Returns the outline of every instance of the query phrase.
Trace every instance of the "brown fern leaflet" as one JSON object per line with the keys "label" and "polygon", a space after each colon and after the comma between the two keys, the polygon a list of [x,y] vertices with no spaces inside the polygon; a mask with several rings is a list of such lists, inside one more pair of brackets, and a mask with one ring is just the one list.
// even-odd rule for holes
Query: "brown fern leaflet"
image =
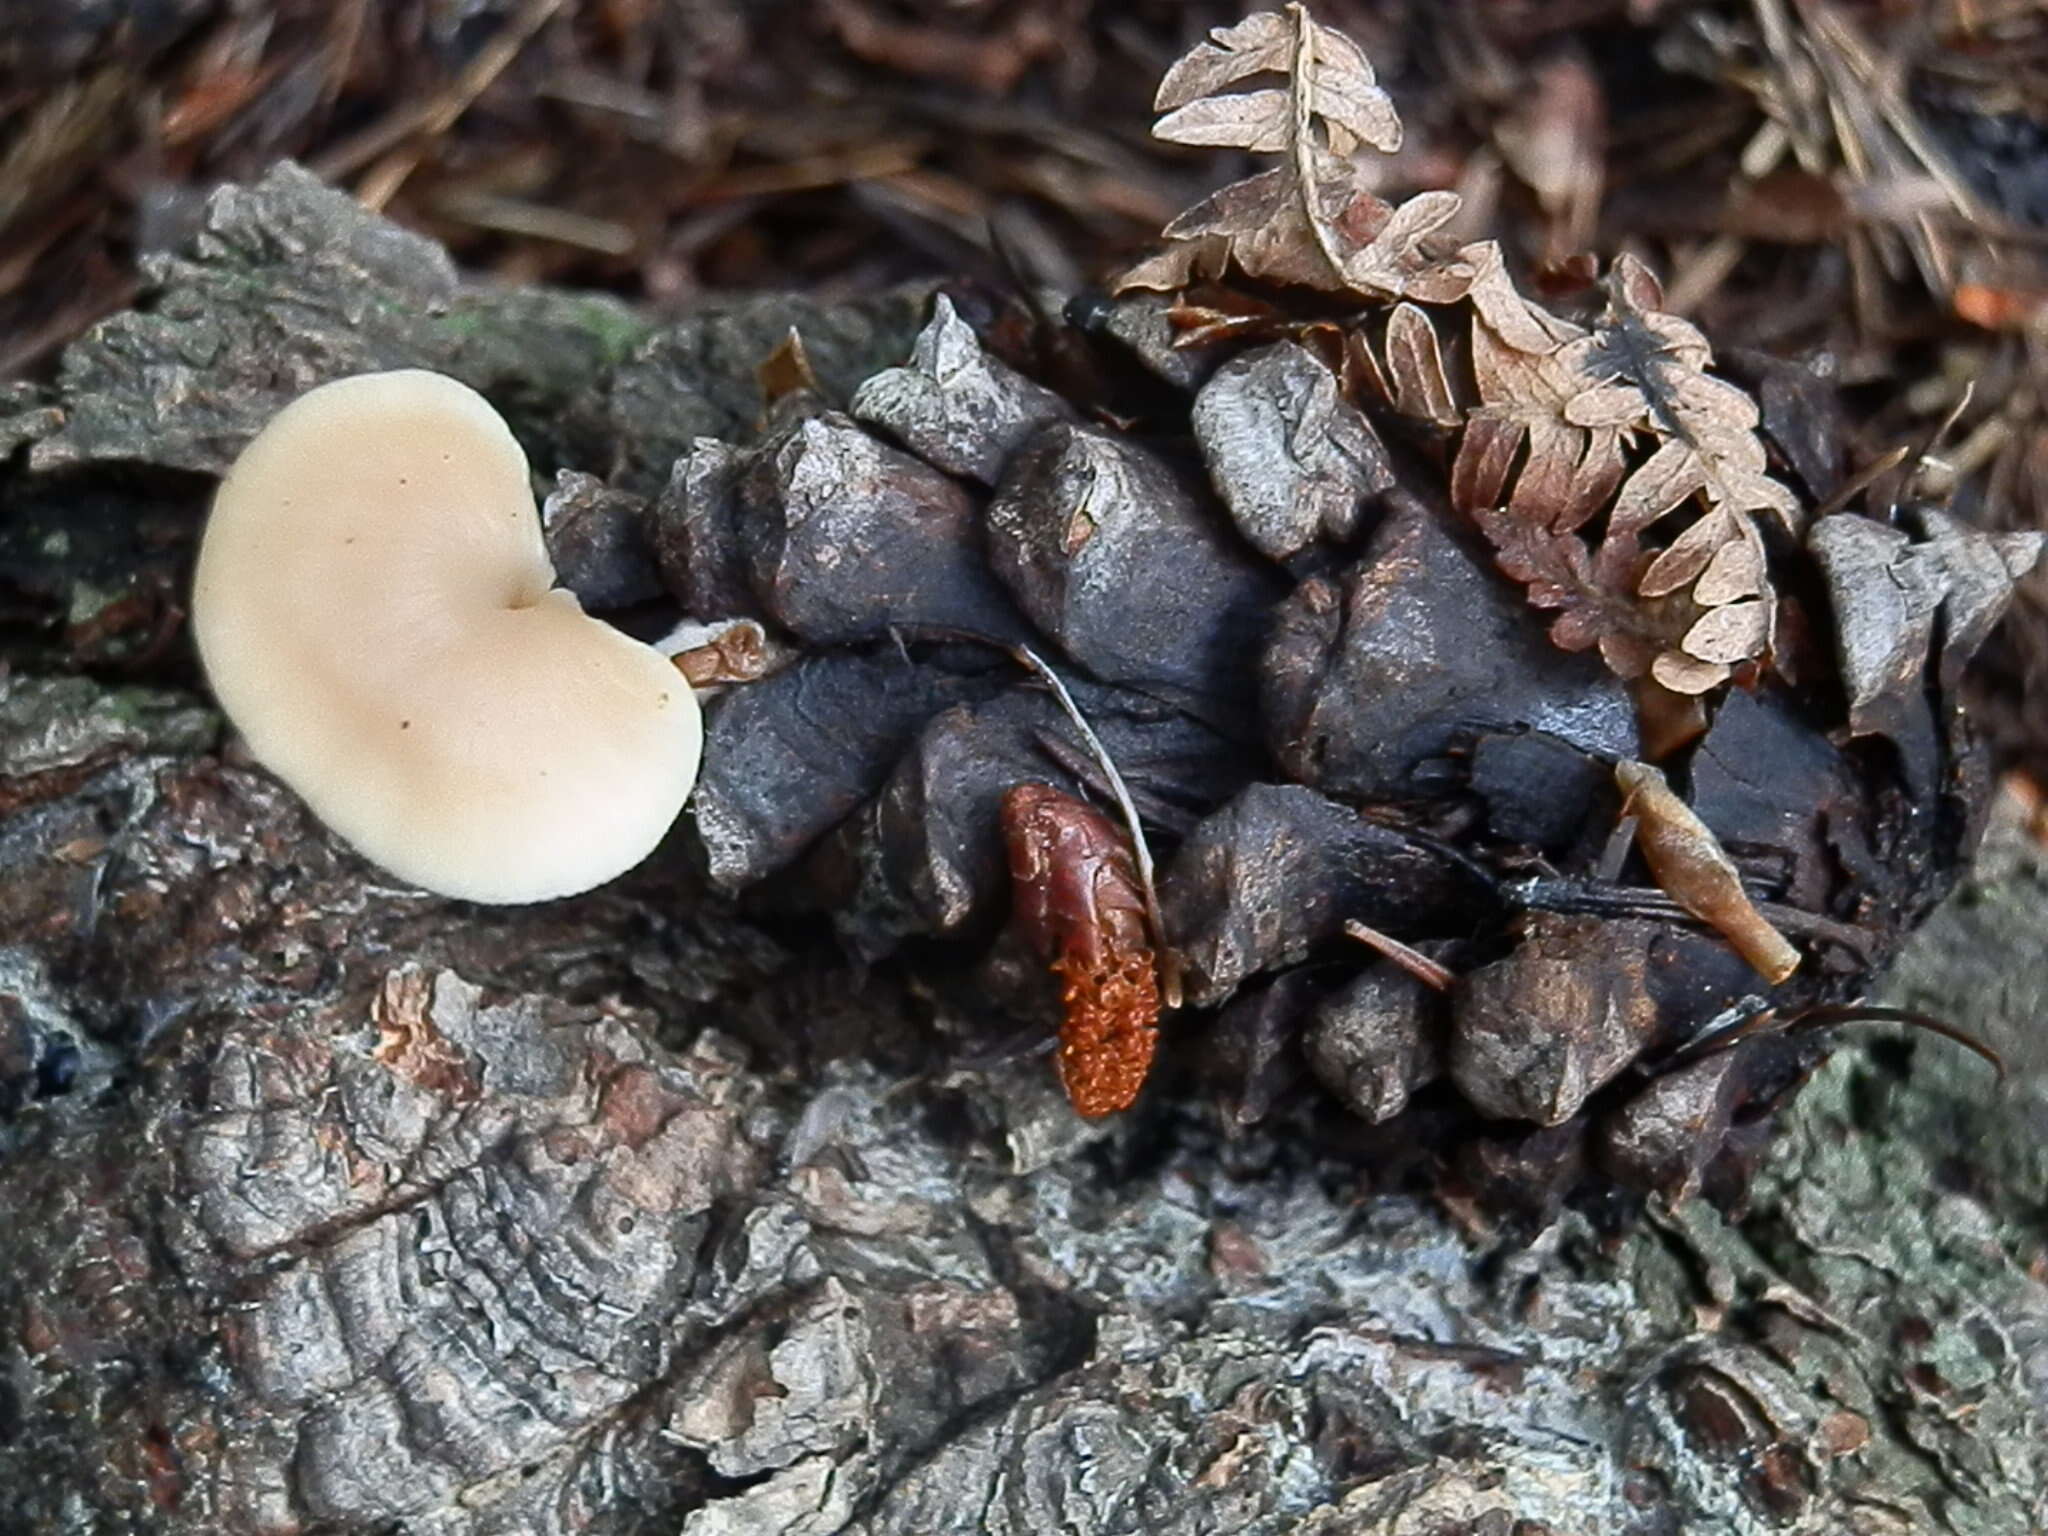
{"label": "brown fern leaflet", "polygon": [[[1400,144],[1400,124],[1362,52],[1294,5],[1216,31],[1170,71],[1158,96],[1160,138],[1285,155],[1286,164],[1226,188],[1166,226],[1167,249],[1124,275],[1121,288],[1179,288],[1236,270],[1251,280],[1355,295],[1367,306],[1352,325],[1355,339],[1378,327],[1384,360],[1363,345],[1367,373],[1393,411],[1452,434],[1451,500],[1489,539],[1502,571],[1525,586],[1533,605],[1558,613],[1549,633],[1564,649],[1598,648],[1611,670],[1687,695],[1727,682],[1739,666],[1768,666],[1777,621],[1761,515],[1800,534],[1798,500],[1768,473],[1754,399],[1711,373],[1712,351],[1695,327],[1663,310],[1660,285],[1643,265],[1624,256],[1607,275],[1605,312],[1583,324],[1552,314],[1517,291],[1495,242],[1454,245],[1443,234],[1461,210],[1456,193],[1428,190],[1395,207],[1370,194],[1345,156],[1363,145],[1388,152]],[[1470,379],[1447,371],[1437,329],[1461,307],[1470,333]],[[1285,78],[1284,87],[1229,89],[1271,74]]]}

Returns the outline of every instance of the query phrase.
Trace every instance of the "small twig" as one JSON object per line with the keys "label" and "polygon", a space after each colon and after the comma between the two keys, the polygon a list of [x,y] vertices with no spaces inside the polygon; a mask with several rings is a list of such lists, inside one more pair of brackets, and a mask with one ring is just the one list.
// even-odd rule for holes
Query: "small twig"
{"label": "small twig", "polygon": [[1722,1012],[1687,1043],[1654,1064],[1653,1075],[1662,1076],[1729,1050],[1744,1040],[1761,1034],[1781,1031],[1787,1026],[1779,1011],[1760,996],[1752,994]]}
{"label": "small twig", "polygon": [[1748,242],[1734,235],[1719,235],[1692,254],[1675,270],[1666,291],[1664,308],[1671,314],[1687,315],[1695,311],[1721,287],[1747,254]]}
{"label": "small twig", "polygon": [[1991,1064],[2001,1085],[2007,1080],[2008,1068],[2000,1052],[1963,1029],[1937,1017],[1906,1009],[1872,1004],[1845,1004],[1816,1007],[1788,1017],[1769,1007],[1754,1007],[1755,999],[1728,1012],[1740,1015],[1723,1027],[1711,1027],[1657,1066],[1659,1073],[1673,1071],[1726,1050],[1746,1039],[1766,1034],[1821,1028],[1860,1022],[1895,1022],[1931,1032],[1966,1048]]}
{"label": "small twig", "polygon": [[1960,1027],[1934,1016],[1903,1008],[1865,1004],[1841,1004],[1810,1009],[1788,1021],[1788,1027],[1809,1028],[1856,1022],[1887,1022],[1898,1023],[1930,1032],[1964,1047],[1988,1062],[1993,1068],[2001,1085],[2007,1080],[2008,1070],[2005,1060],[1997,1050]]}
{"label": "small twig", "polygon": [[923,138],[899,137],[848,149],[829,151],[789,161],[734,169],[691,189],[686,201],[694,206],[758,197],[783,195],[862,182],[914,170],[929,150],[929,141]]}
{"label": "small twig", "polygon": [[[1917,457],[1913,476],[1907,485],[1937,499],[1944,499],[1953,492],[1957,472],[1953,464],[1938,457],[1938,451],[1953,432],[1974,400],[1975,380],[1965,380],[1958,397],[1940,424],[1934,428]],[[1939,483],[1932,472],[1940,470],[1947,476],[1945,489],[1933,490]]]}
{"label": "small twig", "polygon": [[1596,868],[1597,877],[1608,882],[1617,882],[1634,847],[1638,819],[1633,813],[1624,813],[1618,819],[1604,847]]}
{"label": "small twig", "polygon": [[1957,426],[1973,402],[1976,384],[1974,379],[1965,379],[1956,402],[1939,425],[1934,429],[1920,455],[1922,462],[1931,459]]}
{"label": "small twig", "polygon": [[1841,511],[1855,498],[1902,463],[1912,454],[1910,444],[1899,444],[1850,476],[1812,513],[1811,521],[1815,522]]}
{"label": "small twig", "polygon": [[[1505,886],[1507,893],[1525,909],[1589,915],[1638,916],[1681,921],[1712,930],[1659,889],[1612,885],[1571,877],[1534,877]],[[1831,943],[1848,950],[1866,964],[1871,961],[1868,936],[1854,926],[1779,903],[1752,899],[1755,910],[1784,932]]]}
{"label": "small twig", "polygon": [[444,216],[477,228],[540,239],[611,256],[626,256],[634,250],[634,232],[618,221],[586,216],[569,210],[479,191],[456,191],[435,199],[435,210]]}
{"label": "small twig", "polygon": [[1447,992],[1456,980],[1455,974],[1434,959],[1358,920],[1347,920],[1343,927],[1347,934],[1372,948],[1420,981],[1439,992]]}

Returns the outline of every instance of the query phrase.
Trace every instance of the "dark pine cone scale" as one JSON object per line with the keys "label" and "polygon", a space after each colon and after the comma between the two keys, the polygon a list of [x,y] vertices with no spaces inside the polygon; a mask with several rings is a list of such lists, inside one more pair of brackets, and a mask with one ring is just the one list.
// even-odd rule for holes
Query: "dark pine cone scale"
{"label": "dark pine cone scale", "polygon": [[[1827,1052],[1826,1007],[1856,1001],[1967,858],[1984,795],[1954,689],[1961,664],[2003,602],[2019,556],[1925,508],[1882,522],[1836,513],[1807,542],[1770,541],[1781,662],[1694,699],[1620,677],[1591,650],[1565,651],[1451,494],[1444,428],[1359,385],[1312,332],[1174,348],[1165,300],[1096,300],[1035,350],[1086,382],[1064,397],[996,354],[1024,363],[1013,319],[977,296],[940,297],[907,365],[866,380],[843,413],[800,386],[776,400],[757,442],[696,441],[648,512],[655,566],[693,618],[758,623],[768,670],[712,699],[694,829],[713,883],[768,910],[828,911],[843,941],[870,961],[905,952],[988,1021],[986,1039],[946,1043],[963,1054],[1058,1027],[1058,986],[1014,932],[1000,808],[1017,785],[1042,783],[1115,813],[1104,773],[1057,700],[1008,650],[1026,645],[1061,675],[1128,787],[1156,857],[1163,938],[1188,1008],[1165,1022],[1153,1103],[1208,1102],[1237,1124],[1284,1112],[1314,1119],[1327,1144],[1499,1207],[1528,1209],[1609,1180],[1641,1191],[1739,1193],[1774,1109]],[[1668,892],[1629,838],[1616,764],[1653,758],[1800,962],[1775,986]],[[1883,610],[1902,570],[1920,581],[1918,605]],[[1346,932],[1350,924],[1410,951],[1405,964]]]}

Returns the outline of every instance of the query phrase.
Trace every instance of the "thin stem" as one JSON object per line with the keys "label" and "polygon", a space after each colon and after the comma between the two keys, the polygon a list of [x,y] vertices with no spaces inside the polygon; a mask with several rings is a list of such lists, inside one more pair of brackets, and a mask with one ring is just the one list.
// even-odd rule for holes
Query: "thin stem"
{"label": "thin stem", "polygon": [[[1605,916],[1639,916],[1680,921],[1715,931],[1662,891],[1652,888],[1609,886],[1570,877],[1535,877],[1507,886],[1509,894],[1526,909]],[[1870,960],[1868,936],[1853,926],[1788,905],[1751,899],[1755,910],[1783,932],[1838,945],[1866,962]]]}
{"label": "thin stem", "polygon": [[1027,646],[955,626],[910,624],[890,626],[890,633],[900,649],[906,634],[978,644],[1005,652],[1047,685],[1082,738],[1102,773],[1124,819],[1131,841],[1149,928],[1155,947],[1163,1001],[1168,1008],[1179,1008],[1185,1000],[1179,959],[1169,940],[1157,896],[1152,855],[1133,798],[1115,762],[1057,673]]}
{"label": "thin stem", "polygon": [[1313,123],[1313,97],[1316,59],[1314,25],[1304,4],[1290,2],[1286,9],[1295,29],[1296,41],[1289,82],[1292,112],[1291,156],[1307,223],[1317,247],[1341,286],[1345,284],[1344,260],[1323,220],[1319,197]]}
{"label": "thin stem", "polygon": [[2001,1084],[2008,1078],[2008,1068],[2001,1054],[1988,1044],[1959,1027],[1935,1016],[1897,1007],[1863,1004],[1841,1004],[1810,1009],[1789,1021],[1788,1027],[1809,1028],[1856,1022],[1894,1022],[1931,1032],[1966,1048],[1992,1065]]}
{"label": "thin stem", "polygon": [[[1687,1066],[1735,1046],[1743,1040],[1764,1034],[1823,1028],[1862,1022],[1894,1022],[1925,1030],[1960,1045],[1989,1062],[2002,1084],[2009,1073],[2003,1057],[1991,1046],[1943,1019],[1910,1010],[1881,1005],[1854,1003],[1813,1007],[1788,1018],[1772,1007],[1757,1007],[1723,1027],[1712,1026],[1655,1068],[1659,1075]],[[1741,1012],[1746,1005],[1738,1005],[1731,1013]]]}
{"label": "thin stem", "polygon": [[1348,919],[1343,927],[1347,934],[1374,949],[1420,981],[1439,992],[1447,992],[1456,980],[1455,973],[1430,957],[1360,921]]}

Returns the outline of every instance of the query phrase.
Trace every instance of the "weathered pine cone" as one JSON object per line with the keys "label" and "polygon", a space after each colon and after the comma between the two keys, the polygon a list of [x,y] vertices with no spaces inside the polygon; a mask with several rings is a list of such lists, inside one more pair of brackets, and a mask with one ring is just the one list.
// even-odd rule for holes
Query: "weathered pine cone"
{"label": "weathered pine cone", "polygon": [[[1033,323],[997,303],[940,297],[910,359],[827,406],[795,339],[762,368],[772,403],[758,442],[695,441],[641,529],[667,590],[711,630],[685,667],[734,686],[712,707],[693,827],[715,884],[819,911],[869,960],[935,937],[990,957],[961,978],[982,1014],[1009,1012],[1046,1032],[1065,1008],[1059,1071],[1084,1114],[1123,1108],[1155,1054],[1242,1124],[1284,1107],[1341,1105],[1336,1131],[1499,1204],[1541,1207],[1593,1171],[1645,1192],[1740,1187],[1760,1130],[1970,852],[1984,795],[1956,686],[2039,541],[1979,534],[1913,497],[1911,475],[1855,474],[1845,419],[1825,388],[1795,366],[1751,359],[1744,380],[1717,375],[1708,338],[1665,309],[1656,278],[1626,257],[1561,313],[1524,298],[1498,245],[1443,239],[1460,201],[1446,191],[1385,203],[1355,173],[1360,153],[1397,147],[1401,123],[1358,47],[1295,6],[1216,30],[1166,74],[1157,136],[1280,159],[1180,216],[1112,297]],[[1163,856],[1155,901],[1086,799],[1121,802]],[[1155,1036],[1154,983],[1197,1010]],[[1070,677],[1078,710],[1043,690],[1047,667]],[[944,954],[919,954],[943,994]],[[1040,819],[1004,816],[1026,794]]]}
{"label": "weathered pine cone", "polygon": [[[1278,163],[1188,209],[1120,286],[1175,294],[1111,300],[1031,340],[1077,383],[1057,393],[997,356],[943,297],[907,366],[866,380],[842,415],[813,397],[796,343],[762,373],[781,397],[757,445],[699,441],[677,464],[650,531],[668,587],[698,619],[752,621],[794,641],[795,660],[715,707],[694,821],[714,881],[819,903],[870,958],[931,935],[987,944],[1006,910],[1003,832],[1028,932],[1062,976],[1061,1076],[1084,1114],[1123,1107],[1154,1056],[1154,979],[1209,1015],[1168,1038],[1241,1122],[1293,1101],[1306,1081],[1473,1194],[1542,1206],[1594,1168],[1634,1188],[1680,1195],[1740,1164],[1757,1126],[1826,1049],[1816,1025],[1841,1018],[1967,856],[1983,796],[1954,689],[2036,551],[2028,538],[1978,536],[1906,491],[1846,479],[1839,419],[1814,381],[1782,368],[1756,398],[1714,373],[1708,339],[1664,308],[1657,280],[1626,258],[1570,317],[1524,299],[1498,246],[1444,240],[1460,199],[1445,191],[1387,204],[1355,172],[1360,154],[1399,146],[1400,119],[1360,48],[1294,6],[1217,29],[1166,73],[1157,136],[1275,156]],[[1112,795],[1169,850],[1156,895],[1108,859],[1060,872],[1058,828],[1001,814],[1046,782],[1068,797]],[[1101,771],[1034,683],[964,635],[1076,673]],[[1032,1011],[999,949],[976,992]],[[1071,797],[1066,847],[1100,849],[1108,835]]]}
{"label": "weathered pine cone", "polygon": [[[1082,306],[1084,324],[1049,340],[1088,355],[1091,398],[1066,398],[1001,360],[943,295],[907,366],[868,379],[843,413],[794,387],[751,445],[701,439],[679,460],[646,528],[663,582],[692,616],[743,623],[683,660],[703,676],[740,678],[711,704],[693,828],[713,882],[771,909],[826,911],[848,945],[874,960],[931,937],[917,963],[1050,1036],[1060,1003],[1013,935],[1000,806],[1023,783],[1110,803],[1102,774],[1053,697],[1000,647],[1029,645],[1061,673],[1128,784],[1156,851],[1166,940],[1192,1009],[1166,1025],[1162,1097],[1216,1097],[1231,1118],[1342,1106],[1333,1127],[1497,1204],[1545,1203],[1592,1174],[1672,1195],[1742,1173],[1772,1110],[1827,1051],[1824,1008],[1857,1000],[1968,855],[1983,789],[1954,684],[2009,592],[2007,549],[1927,508],[1902,509],[1895,527],[1843,513],[1769,549],[1786,664],[1708,698],[1684,746],[1646,744],[1635,691],[1592,654],[1564,652],[1452,502],[1437,423],[1351,396],[1308,339],[1172,348],[1164,303],[1148,296]],[[1799,954],[1798,969],[1774,987],[1717,932],[1682,912],[1615,835],[1625,809],[1613,765],[1655,754]],[[596,509],[555,523],[563,569],[597,593],[635,546],[591,558]],[[1348,922],[1425,951],[1455,977],[1441,992],[1345,934]]]}

